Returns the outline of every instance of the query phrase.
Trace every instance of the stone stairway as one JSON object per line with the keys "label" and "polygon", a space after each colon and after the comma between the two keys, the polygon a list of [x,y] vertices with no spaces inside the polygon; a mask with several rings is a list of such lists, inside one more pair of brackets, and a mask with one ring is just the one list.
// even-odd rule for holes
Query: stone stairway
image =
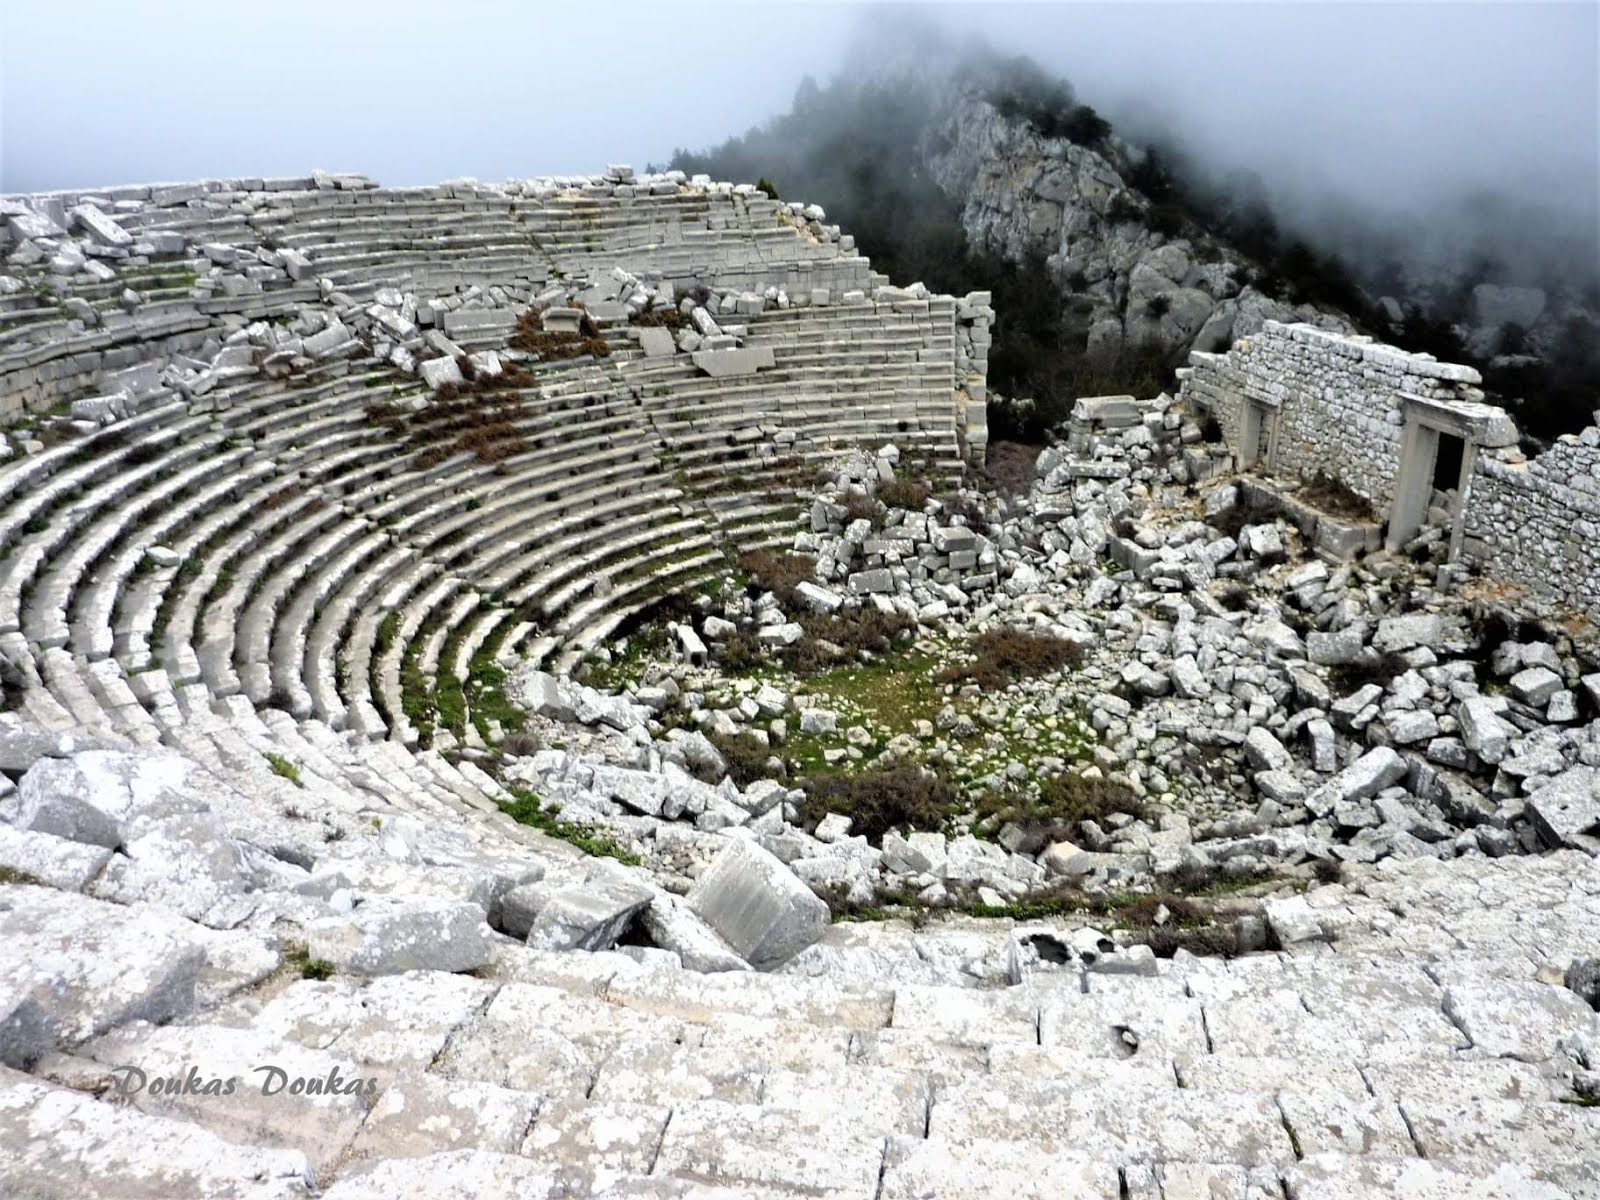
{"label": "stone stairway", "polygon": [[[1426,963],[1396,941],[1384,889],[1432,884],[1406,875],[1461,875],[1437,863],[1410,863],[1357,885],[1313,894],[1340,918],[1343,940],[1227,962],[1180,956],[1145,976],[1043,968],[1017,986],[996,988],[875,984],[791,975],[696,975],[639,953],[544,953],[506,942],[475,976],[428,972],[322,981],[275,976],[163,1025],[132,1019],[0,1080],[0,1137],[8,1149],[67,1126],[82,1131],[80,1179],[120,1179],[127,1195],[324,1195],[330,1197],[496,1194],[526,1196],[1090,1197],[1595,1196],[1600,1174],[1594,1111],[1570,1103],[1560,1066],[1563,1042],[1600,1036],[1596,1015],[1571,994],[1502,973],[1504,958],[1477,958],[1469,947]],[[1566,855],[1474,863],[1476,889],[1550,886],[1568,893],[1528,934],[1559,941],[1596,917],[1600,891],[1587,858]],[[1486,916],[1443,886],[1406,918],[1420,940]],[[0,1163],[6,1195],[53,1195],[58,1163],[10,1153]],[[239,1078],[234,1096],[130,1087],[130,1064],[154,1080],[200,1064],[202,1077]],[[913,934],[889,927],[848,935],[887,952]],[[294,1080],[335,1081],[336,1090],[293,1094]],[[1004,940],[1011,930],[949,935]]]}

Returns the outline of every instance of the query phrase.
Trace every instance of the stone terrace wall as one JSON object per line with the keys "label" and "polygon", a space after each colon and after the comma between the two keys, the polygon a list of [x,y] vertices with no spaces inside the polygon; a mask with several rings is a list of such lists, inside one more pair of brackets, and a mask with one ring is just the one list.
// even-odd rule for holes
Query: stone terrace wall
{"label": "stone terrace wall", "polygon": [[1239,340],[1227,354],[1194,353],[1180,394],[1196,408],[1215,414],[1229,444],[1237,446],[1247,399],[1260,402],[1278,413],[1273,465],[1280,472],[1308,477],[1320,470],[1338,478],[1384,513],[1392,501],[1400,464],[1403,393],[1443,401],[1482,399],[1465,387],[1480,381],[1472,368],[1440,362],[1362,338],[1329,333],[1309,326],[1268,321],[1260,333]]}
{"label": "stone terrace wall", "polygon": [[1370,500],[1380,517],[1388,518],[1400,473],[1406,396],[1442,402],[1489,422],[1495,445],[1481,445],[1463,502],[1461,561],[1495,581],[1518,589],[1533,612],[1556,617],[1581,612],[1600,624],[1600,428],[1592,426],[1530,461],[1515,446],[1514,428],[1502,410],[1482,404],[1477,371],[1360,338],[1332,334],[1306,326],[1267,322],[1261,333],[1238,341],[1227,354],[1193,353],[1179,395],[1195,408],[1215,415],[1229,444],[1237,447],[1248,401],[1255,400],[1276,412],[1279,426],[1273,446],[1273,470],[1305,477],[1325,471]]}

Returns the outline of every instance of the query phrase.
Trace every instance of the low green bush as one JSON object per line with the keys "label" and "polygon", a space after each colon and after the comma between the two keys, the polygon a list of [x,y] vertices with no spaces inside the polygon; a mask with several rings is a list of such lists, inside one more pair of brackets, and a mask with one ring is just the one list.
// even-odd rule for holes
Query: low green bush
{"label": "low green bush", "polygon": [[803,784],[806,795],[801,807],[802,822],[813,826],[829,813],[838,813],[852,819],[852,834],[866,836],[871,842],[879,842],[884,834],[895,829],[938,831],[962,807],[959,793],[949,781],[931,772],[912,767],[874,769],[852,774],[821,775],[809,778]]}

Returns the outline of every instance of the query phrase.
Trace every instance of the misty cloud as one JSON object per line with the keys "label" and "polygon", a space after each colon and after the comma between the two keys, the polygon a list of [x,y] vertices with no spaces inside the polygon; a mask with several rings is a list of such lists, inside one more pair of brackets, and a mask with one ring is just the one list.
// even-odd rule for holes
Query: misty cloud
{"label": "misty cloud", "polygon": [[797,5],[613,3],[598,9],[492,0],[464,0],[447,7],[400,0],[285,0],[269,7],[176,0],[80,0],[74,5],[10,4],[0,18],[0,189],[9,191],[234,174],[301,173],[315,167],[365,171],[393,184],[595,170],[608,161],[663,162],[676,146],[706,147],[786,109],[803,77],[829,78],[855,47],[854,70],[877,72],[919,36],[962,50],[984,40],[1003,53],[1026,53],[1072,82],[1078,93],[1134,137],[1172,137],[1219,179],[1235,168],[1259,173],[1279,211],[1358,252],[1373,245],[1372,224],[1395,229],[1411,247],[1430,237],[1450,254],[1476,221],[1519,257],[1543,247],[1567,266],[1593,258],[1600,211],[1600,76],[1596,4],[1139,4]]}

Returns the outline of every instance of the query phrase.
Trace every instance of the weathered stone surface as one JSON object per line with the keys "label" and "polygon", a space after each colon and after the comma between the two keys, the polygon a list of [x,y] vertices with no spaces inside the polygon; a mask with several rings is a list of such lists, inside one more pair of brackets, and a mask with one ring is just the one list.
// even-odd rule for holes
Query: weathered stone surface
{"label": "weathered stone surface", "polygon": [[676,352],[676,345],[670,330],[660,326],[646,326],[639,330],[639,344],[647,358],[653,358],[670,356]]}
{"label": "weathered stone surface", "polygon": [[758,371],[772,368],[775,363],[772,346],[767,345],[752,347],[694,351],[691,356],[695,366],[713,378],[724,378],[754,374]]}
{"label": "weathered stone surface", "polygon": [[1537,1063],[1551,1059],[1568,1037],[1592,1038],[1600,1034],[1600,1020],[1582,998],[1564,987],[1527,980],[1486,979],[1453,982],[1444,990],[1443,1010],[1470,1040],[1474,1051],[1491,1058]]}
{"label": "weathered stone surface", "polygon": [[776,857],[748,840],[731,840],[695,883],[685,900],[689,908],[722,936],[736,954],[758,968],[779,964],[819,938],[829,919],[829,908]]}
{"label": "weathered stone surface", "polygon": [[1420,646],[1434,646],[1441,640],[1443,633],[1442,621],[1437,614],[1412,614],[1386,618],[1380,621],[1372,640],[1373,647],[1383,653],[1400,652]]}
{"label": "weathered stone surface", "polygon": [[576,720],[576,706],[560,680],[546,672],[535,669],[515,671],[511,676],[510,691],[514,700],[532,713],[557,721],[570,722]]}
{"label": "weathered stone surface", "polygon": [[1381,746],[1371,750],[1336,774],[1314,792],[1308,800],[1314,811],[1324,812],[1335,802],[1349,802],[1368,799],[1406,775],[1405,760],[1392,748]]}
{"label": "weathered stone surface", "polygon": [[19,786],[20,800],[18,827],[113,849],[121,847],[136,820],[198,811],[203,806],[192,782],[193,767],[183,759],[171,754],[90,750],[65,759],[41,758],[24,776]]}
{"label": "weathered stone surface", "polygon": [[1461,701],[1455,710],[1466,749],[1478,755],[1485,763],[1496,764],[1506,756],[1513,731],[1498,714],[1493,701],[1483,696],[1472,696]]}
{"label": "weathered stone surface", "polygon": [[1547,781],[1527,799],[1527,813],[1546,844],[1551,846],[1578,845],[1575,839],[1581,836],[1600,837],[1600,771],[1587,767],[1574,767]]}
{"label": "weathered stone surface", "polygon": [[540,950],[561,950],[576,949],[593,951],[610,949],[636,916],[651,904],[651,895],[647,890],[615,882],[592,879],[582,885],[562,889],[551,894],[540,908],[527,934],[527,946]]}
{"label": "weathered stone surface", "polygon": [[1363,636],[1360,628],[1349,628],[1331,632],[1312,631],[1306,637],[1307,655],[1311,662],[1321,665],[1339,665],[1354,662],[1360,655],[1363,648]]}
{"label": "weathered stone surface", "polygon": [[106,847],[75,842],[46,833],[25,831],[0,823],[0,871],[8,871],[23,881],[34,880],[57,889],[82,892],[98,875],[112,855],[112,851]]}
{"label": "weathered stone surface", "polygon": [[194,1003],[196,982],[206,956],[199,934],[189,934],[180,920],[35,886],[0,885],[0,1062],[22,1067],[48,1045],[73,1045],[114,1026],[133,1020],[164,1021],[187,1011]]}
{"label": "weathered stone surface", "polygon": [[307,941],[311,957],[332,963],[340,970],[366,975],[381,975],[413,970],[469,971],[486,965],[490,959],[490,933],[482,908],[475,904],[446,901],[395,902],[375,900],[363,904],[348,916],[323,918],[308,926]]}
{"label": "weathered stone surface", "polygon": [[387,1159],[354,1165],[341,1173],[339,1178],[322,1196],[322,1200],[388,1200],[405,1195],[427,1196],[432,1200],[471,1200],[491,1196],[542,1198],[557,1196],[566,1190],[555,1167],[528,1158],[485,1150],[443,1151],[415,1158]]}
{"label": "weathered stone surface", "polygon": [[[138,1023],[107,1033],[84,1048],[83,1054],[110,1069],[132,1066],[144,1076],[121,1072],[118,1094],[142,1112],[185,1119],[232,1141],[303,1151],[315,1171],[325,1171],[346,1151],[385,1081],[378,1074],[333,1053],[279,1040],[254,1029],[205,1024],[154,1027]],[[191,1065],[203,1079],[238,1080],[233,1094],[220,1096],[197,1087],[153,1087],[154,1078],[186,1078]],[[294,1088],[295,1080],[316,1081],[318,1086]]]}
{"label": "weathered stone surface", "polygon": [[677,954],[685,969],[701,972],[746,971],[751,968],[716,931],[677,897],[662,894],[656,896],[650,905],[640,913],[640,920],[646,933],[657,946]]}
{"label": "weathered stone surface", "polygon": [[0,1074],[0,1192],[20,1200],[76,1200],[79,1196],[117,1197],[121,1200],[228,1200],[245,1195],[262,1200],[300,1200],[313,1194],[310,1166],[304,1154],[292,1149],[265,1149],[238,1144],[184,1122],[156,1117],[6,1072]]}

